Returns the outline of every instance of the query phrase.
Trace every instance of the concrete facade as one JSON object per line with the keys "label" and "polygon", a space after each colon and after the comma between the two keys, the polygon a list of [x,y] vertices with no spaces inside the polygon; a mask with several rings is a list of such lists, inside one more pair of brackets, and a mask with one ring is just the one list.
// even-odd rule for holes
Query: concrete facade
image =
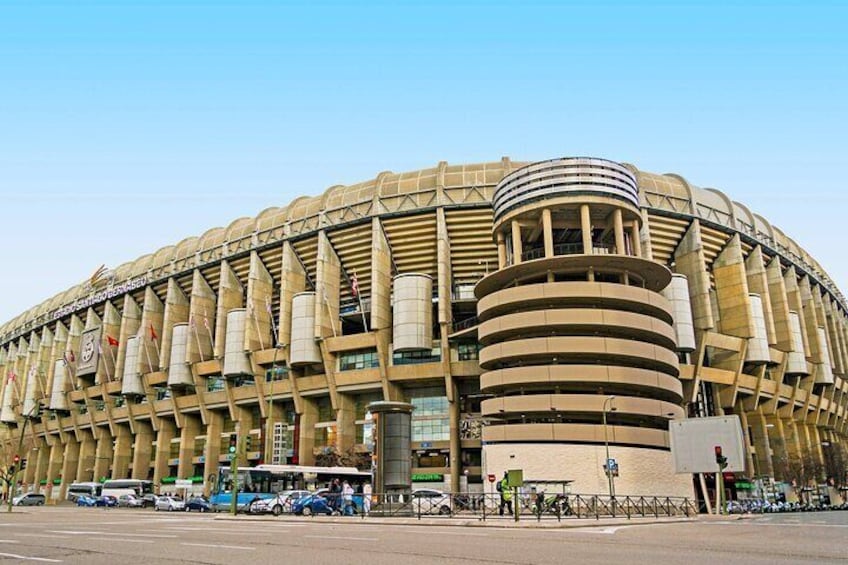
{"label": "concrete facade", "polygon": [[[506,158],[492,163],[438,166],[408,173],[384,173],[362,184],[332,187],[319,197],[306,197],[185,240],[95,276],[0,325],[0,368],[4,374],[0,418],[6,450],[15,451],[24,418],[30,418],[24,439],[26,487],[55,491],[63,497],[70,482],[108,477],[150,478],[160,484],[188,477],[201,482],[226,462],[226,445],[232,432],[248,437],[247,460],[309,463],[331,451],[348,458],[367,451],[364,405],[379,399],[413,403],[413,476],[442,479],[446,489],[459,490],[460,475],[478,484],[499,467],[511,445],[531,462],[553,453],[563,461],[561,478],[574,480],[573,492],[605,491],[606,478],[596,459],[604,447],[602,416],[609,416],[606,436],[622,467],[620,494],[672,495],[692,489],[690,481],[662,470],[668,459],[667,419],[733,413],[744,419],[751,476],[769,476],[788,482],[798,478],[800,461],[823,475],[837,452],[844,454],[848,397],[848,322],[845,299],[815,260],[773,225],[716,190],[697,188],[678,175],[659,175],[597,159],[516,163]],[[431,312],[405,312],[405,320],[429,320],[433,332],[416,332],[416,350],[393,346],[393,278],[408,274],[426,275],[432,284]],[[674,273],[686,275],[696,346],[678,349],[670,302],[661,293]],[[244,309],[236,344],[227,328],[230,311]],[[223,374],[226,353],[243,355],[238,374]],[[180,329],[174,346],[174,327],[189,327],[184,349]],[[759,339],[757,356],[746,355],[751,339]],[[169,372],[176,363],[182,373],[169,386]],[[303,293],[312,293],[308,304],[293,305]],[[566,167],[570,185],[555,179]],[[762,352],[764,322],[769,359]],[[751,294],[759,296],[761,309],[752,307]],[[432,336],[429,350],[419,342]]]}

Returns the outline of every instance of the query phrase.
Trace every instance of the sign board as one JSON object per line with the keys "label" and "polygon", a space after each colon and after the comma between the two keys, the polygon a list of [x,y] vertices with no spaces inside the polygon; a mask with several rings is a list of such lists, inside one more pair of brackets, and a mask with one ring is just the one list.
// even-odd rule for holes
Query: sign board
{"label": "sign board", "polygon": [[90,375],[96,373],[97,371],[101,348],[100,344],[101,336],[101,328],[99,327],[84,332],[81,337],[80,353],[76,369],[76,376]]}
{"label": "sign board", "polygon": [[507,486],[510,488],[522,487],[524,482],[523,479],[523,470],[520,469],[516,470],[507,470]]}
{"label": "sign board", "polygon": [[742,429],[738,416],[725,416],[687,419],[670,421],[669,426],[671,449],[677,473],[713,473],[717,471],[715,447],[720,446],[722,450],[722,455],[727,458],[727,467],[722,471],[731,472],[745,472],[745,459]]}
{"label": "sign board", "polygon": [[494,483],[496,479],[496,475],[494,474],[488,474],[487,478],[490,483]]}
{"label": "sign board", "polygon": [[178,488],[191,488],[192,486],[192,480],[188,479],[179,479],[175,481],[175,487]]}

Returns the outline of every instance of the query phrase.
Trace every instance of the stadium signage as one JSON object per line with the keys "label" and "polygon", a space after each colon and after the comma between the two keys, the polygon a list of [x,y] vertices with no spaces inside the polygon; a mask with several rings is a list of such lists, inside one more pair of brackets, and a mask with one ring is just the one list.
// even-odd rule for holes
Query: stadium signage
{"label": "stadium signage", "polygon": [[93,306],[112,298],[140,288],[147,284],[147,276],[145,275],[132,279],[130,279],[125,282],[94,293],[89,296],[75,301],[54,311],[50,315],[50,319],[54,321],[74,312]]}

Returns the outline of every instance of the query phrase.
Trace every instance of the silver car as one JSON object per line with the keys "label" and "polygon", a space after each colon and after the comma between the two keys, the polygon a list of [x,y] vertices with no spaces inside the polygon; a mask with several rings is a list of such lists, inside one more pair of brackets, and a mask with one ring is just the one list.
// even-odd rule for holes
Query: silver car
{"label": "silver car", "polygon": [[185,507],[184,501],[178,498],[170,496],[160,496],[157,501],[154,507],[156,511],[162,510],[169,511],[183,511]]}

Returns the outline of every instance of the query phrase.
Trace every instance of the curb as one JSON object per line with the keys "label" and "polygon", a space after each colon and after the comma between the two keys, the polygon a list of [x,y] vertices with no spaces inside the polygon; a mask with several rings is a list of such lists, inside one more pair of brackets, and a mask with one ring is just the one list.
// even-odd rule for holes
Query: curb
{"label": "curb", "polygon": [[455,527],[513,529],[570,529],[661,524],[698,522],[698,517],[662,518],[643,518],[629,519],[625,518],[585,519],[570,519],[560,522],[527,520],[519,522],[500,520],[443,519],[387,518],[368,518],[308,517],[236,516],[214,516],[214,520],[229,521],[268,522],[284,524],[289,523],[353,524],[372,525]]}

